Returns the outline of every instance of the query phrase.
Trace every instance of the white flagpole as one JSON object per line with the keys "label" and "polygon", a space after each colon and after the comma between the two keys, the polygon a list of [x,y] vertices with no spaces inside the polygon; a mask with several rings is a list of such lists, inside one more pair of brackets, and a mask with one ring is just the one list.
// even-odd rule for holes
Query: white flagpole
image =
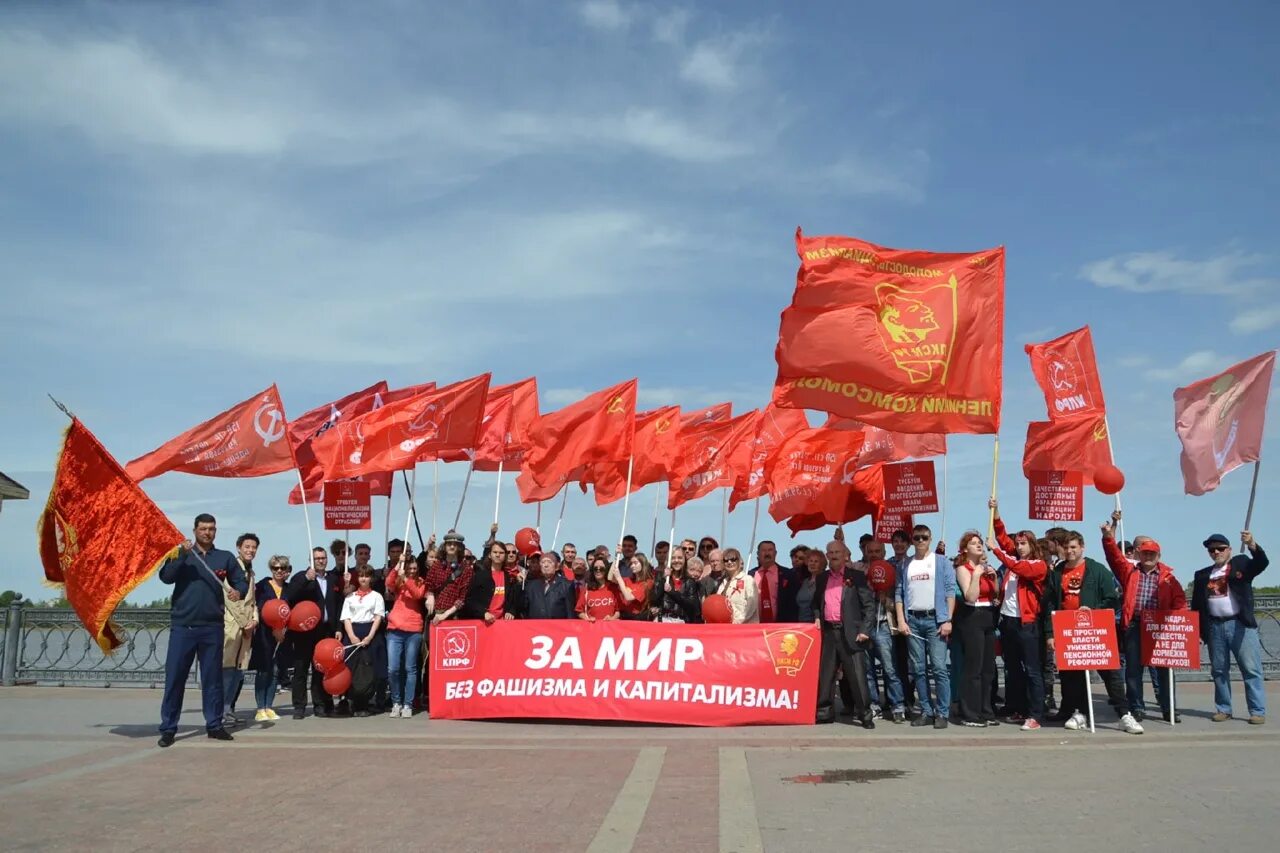
{"label": "white flagpole", "polygon": [[720,543],[721,548],[727,547],[726,541],[727,533],[728,496],[729,492],[727,487],[722,490],[722,517]]}
{"label": "white flagpole", "polygon": [[755,554],[757,531],[759,516],[759,510],[760,498],[754,500],[754,507],[752,528],[749,551],[745,561],[744,571],[749,573],[751,566],[752,560]]}
{"label": "white flagpole", "polygon": [[437,522],[439,501],[439,468],[440,462],[438,458],[434,460],[433,471],[433,509],[431,531],[433,536],[438,532]]}
{"label": "white flagpole", "polygon": [[[624,506],[621,530],[618,540],[619,547],[623,538],[626,534],[626,526],[633,469],[634,455],[629,456],[626,488],[627,488],[624,498]],[[621,553],[620,548],[615,552],[614,569],[616,570],[620,561]]]}
{"label": "white flagpole", "polygon": [[661,490],[660,485],[655,489],[655,509],[654,507],[650,554],[656,552],[656,540],[658,525],[658,518],[660,507]]}
{"label": "white flagpole", "polygon": [[389,530],[390,526],[392,500],[394,492],[394,472],[392,472],[391,485],[387,499],[384,521],[384,535],[383,539],[384,551],[384,563],[386,556],[386,545],[390,540]]}
{"label": "white flagpole", "polygon": [[469,464],[466,476],[464,481],[464,485],[455,517],[455,520],[452,529],[457,530],[464,504],[474,466],[474,459]]}
{"label": "white flagpole", "polygon": [[1093,694],[1091,678],[1091,672],[1085,669],[1084,674],[1087,690],[1088,721],[1090,733],[1096,733],[1093,706]]}
{"label": "white flagpole", "polygon": [[535,528],[540,534],[541,517],[541,513],[542,501],[538,501],[536,507],[536,511]]}
{"label": "white flagpole", "polygon": [[495,501],[494,524],[498,524],[499,514],[501,491],[503,467],[504,460],[500,460],[499,465]]}
{"label": "white flagpole", "polygon": [[555,550],[558,542],[558,538],[564,516],[567,500],[569,483],[567,481],[562,488],[562,501],[552,540],[551,550]]}
{"label": "white flagpole", "polygon": [[1171,728],[1175,726],[1176,716],[1176,690],[1175,686],[1176,682],[1175,673],[1175,669],[1171,666],[1168,670],[1169,678],[1169,708],[1170,714],[1169,721]]}
{"label": "white flagpole", "polygon": [[[672,508],[671,513],[670,543],[666,568],[669,572],[671,565],[671,556],[677,545],[675,538],[676,528],[676,510]],[[668,483],[668,492],[670,492],[670,487]]]}
{"label": "white flagpole", "polygon": [[407,489],[409,494],[409,510],[407,514],[404,538],[405,543],[404,550],[405,555],[411,553],[410,540],[410,532],[414,511],[414,492],[416,484],[416,464],[413,469]]}
{"label": "white flagpole", "polygon": [[306,525],[308,541],[308,560],[310,560],[314,545],[311,526],[309,519],[309,512],[307,504],[306,492],[301,470],[295,469],[298,476],[302,504]]}

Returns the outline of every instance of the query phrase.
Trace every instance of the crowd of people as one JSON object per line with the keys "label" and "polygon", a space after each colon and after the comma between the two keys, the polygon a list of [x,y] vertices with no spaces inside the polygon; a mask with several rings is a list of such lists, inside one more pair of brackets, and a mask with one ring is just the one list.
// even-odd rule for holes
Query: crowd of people
{"label": "crowd of people", "polygon": [[[1086,556],[1085,535],[1065,528],[1009,533],[992,499],[993,536],[966,531],[952,556],[926,524],[894,532],[887,543],[862,535],[856,560],[841,531],[823,548],[794,546],[788,567],[779,563],[775,542],[759,542],[749,566],[742,553],[709,537],[657,543],[650,558],[628,534],[615,550],[603,544],[582,552],[576,545],[527,554],[497,539],[497,524],[474,552],[457,531],[429,539],[415,556],[399,538],[388,541],[384,564],[374,566],[371,546],[335,540],[329,549],[313,548],[306,566],[295,568],[287,555],[273,555],[257,577],[259,538],[250,532],[237,537],[235,554],[215,548],[216,520],[206,513],[196,516],[192,538],[160,570],[161,581],[175,585],[159,744],[172,745],[193,660],[201,662],[203,708],[208,738],[231,740],[230,730],[248,722],[236,712],[247,670],[254,671],[255,722],[279,720],[274,707],[279,685],[288,685],[293,718],[340,716],[409,718],[429,709],[424,681],[427,628],[447,620],[576,619],[701,623],[706,598],[723,595],[733,623],[812,623],[822,633],[816,723],[834,722],[837,708],[867,729],[878,720],[943,730],[950,722],[974,728],[1008,723],[1030,732],[1051,721],[1072,730],[1085,730],[1089,691],[1083,671],[1055,671],[1052,611],[1114,608],[1124,666],[1099,673],[1123,731],[1141,735],[1147,710],[1140,650],[1143,611],[1196,609],[1214,680],[1215,723],[1232,719],[1230,663],[1233,656],[1243,679],[1249,724],[1265,723],[1265,700],[1252,583],[1269,561],[1249,532],[1242,532],[1242,553],[1234,554],[1228,538],[1215,533],[1203,541],[1211,564],[1195,573],[1190,603],[1154,539],[1142,535],[1123,543],[1114,538],[1118,512],[1101,529],[1100,547],[1106,565]],[[328,638],[340,640],[356,674],[349,689],[334,697],[312,659],[318,643]],[[263,606],[279,598],[291,606],[313,601],[322,615],[310,631],[273,630],[262,616]],[[1161,716],[1176,721],[1166,669],[1149,672]],[[892,567],[893,583],[871,586],[867,573],[881,561]],[[1004,684],[997,680],[997,637],[1003,659]]]}

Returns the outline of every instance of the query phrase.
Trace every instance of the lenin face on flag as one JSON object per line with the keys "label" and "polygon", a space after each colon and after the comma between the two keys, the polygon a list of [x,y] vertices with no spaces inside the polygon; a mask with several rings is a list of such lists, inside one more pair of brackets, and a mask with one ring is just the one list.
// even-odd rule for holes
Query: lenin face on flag
{"label": "lenin face on flag", "polygon": [[945,384],[955,341],[956,325],[956,280],[953,274],[946,282],[911,286],[897,283],[881,283],[876,286],[876,315],[879,321],[877,328],[881,342],[909,383],[918,384],[936,381]]}

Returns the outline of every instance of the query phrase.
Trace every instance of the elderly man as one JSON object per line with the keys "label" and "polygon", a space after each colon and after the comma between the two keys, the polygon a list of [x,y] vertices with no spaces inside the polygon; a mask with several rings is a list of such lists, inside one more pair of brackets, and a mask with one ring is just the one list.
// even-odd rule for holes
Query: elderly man
{"label": "elderly man", "polygon": [[717,592],[723,578],[722,550],[718,548],[707,550],[707,556],[703,559],[704,567],[702,581],[705,595],[711,595]]}
{"label": "elderly man", "polygon": [[[1145,718],[1141,656],[1142,614],[1148,611],[1186,610],[1187,602],[1183,586],[1174,575],[1173,569],[1160,561],[1161,547],[1154,539],[1144,536],[1134,537],[1134,548],[1137,558],[1136,566],[1121,550],[1114,537],[1113,523],[1104,523],[1101,527],[1103,548],[1106,561],[1122,589],[1122,606],[1120,616],[1120,627],[1125,659],[1126,697],[1132,714],[1139,723]],[[1169,722],[1171,716],[1169,670],[1162,667],[1156,669],[1157,697],[1164,719]],[[1112,513],[1113,520],[1120,521],[1120,511]]]}
{"label": "elderly man", "polygon": [[798,620],[796,599],[799,583],[794,571],[777,563],[777,549],[775,543],[766,539],[757,546],[757,566],[749,572],[755,580],[760,599],[760,621],[764,623],[779,622],[794,622]]}
{"label": "elderly man", "polygon": [[867,730],[875,728],[866,676],[866,650],[875,627],[876,605],[864,573],[857,570],[850,564],[850,551],[843,541],[833,540],[827,545],[826,553],[829,569],[816,579],[814,595],[815,624],[821,629],[822,639],[817,714],[816,723],[833,723],[834,690],[837,666],[842,670],[853,701],[853,707],[849,709]]}
{"label": "elderly man", "polygon": [[1261,665],[1261,648],[1254,608],[1253,580],[1270,564],[1267,556],[1248,530],[1241,533],[1243,546],[1250,553],[1233,556],[1230,543],[1223,534],[1213,534],[1203,542],[1213,565],[1195,572],[1191,608],[1200,614],[1203,641],[1209,648],[1214,686],[1216,712],[1212,717],[1213,722],[1224,722],[1232,717],[1232,698],[1230,682],[1230,657],[1234,655],[1244,683],[1250,725],[1265,724],[1265,695]]}
{"label": "elderly man", "polygon": [[557,571],[559,560],[557,556],[549,552],[538,556],[538,571],[536,575],[531,572],[526,579],[523,599],[524,617],[530,619],[570,619],[575,618],[576,597],[573,584]]}

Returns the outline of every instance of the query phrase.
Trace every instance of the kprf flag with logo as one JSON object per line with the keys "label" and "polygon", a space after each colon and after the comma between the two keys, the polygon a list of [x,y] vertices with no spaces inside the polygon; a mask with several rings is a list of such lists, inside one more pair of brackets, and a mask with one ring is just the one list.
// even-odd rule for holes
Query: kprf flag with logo
{"label": "kprf flag with logo", "polygon": [[632,454],[635,425],[637,380],[633,379],[588,395],[582,400],[537,418],[530,431],[530,445],[525,455],[523,470],[539,485],[547,487],[580,466],[628,460]]}
{"label": "kprf flag with logo", "polygon": [[894,432],[865,424],[855,420],[842,418],[831,415],[824,426],[829,429],[858,431],[864,434],[864,441],[857,465],[863,467],[879,463],[889,463],[912,459],[918,459],[947,454],[946,435],[932,433],[910,434]]}
{"label": "kprf flag with logo", "polygon": [[312,446],[326,480],[344,479],[386,471],[404,470],[444,452],[474,448],[480,435],[490,377],[487,373],[470,379],[427,391],[387,405],[349,421],[340,422],[312,441]]}
{"label": "kprf flag with logo", "polygon": [[90,635],[104,652],[109,653],[124,642],[124,634],[110,619],[120,602],[170,557],[185,538],[81,422],[74,418],[64,437],[47,503],[37,527],[39,553],[48,584],[64,587],[66,597]]}
{"label": "kprf flag with logo", "polygon": [[[306,503],[319,503],[323,497],[324,476],[311,447],[311,442],[342,420],[349,420],[381,406],[386,396],[400,392],[389,392],[386,381],[380,381],[371,386],[315,408],[294,419],[289,425],[287,436],[292,447],[300,477],[306,488]],[[294,505],[303,503],[302,486],[293,486],[287,502]],[[390,478],[385,478],[386,490],[376,487],[370,493],[385,496],[389,494]]]}
{"label": "kprf flag with logo", "polygon": [[681,428],[695,427],[704,424],[729,421],[732,417],[732,402],[723,402],[697,410],[683,413],[680,420]]}
{"label": "kprf flag with logo", "polygon": [[[530,430],[534,422],[539,416],[536,377],[529,378],[490,389],[490,397],[510,396],[511,400],[511,410],[508,431],[505,441],[505,454],[501,464],[506,471],[519,470],[523,462],[523,456],[528,447]],[[476,470],[485,471],[497,470],[497,465],[491,461],[477,459]]]}
{"label": "kprf flag with logo", "polygon": [[1105,406],[1090,328],[1086,326],[1049,341],[1025,346],[1034,376],[1045,396],[1048,417],[1052,420],[1079,415],[1099,415],[1105,413]]}
{"label": "kprf flag with logo", "polygon": [[793,537],[802,531],[819,529],[823,527],[848,523],[866,517],[877,518],[885,511],[884,463],[878,463],[867,467],[857,469],[851,476],[846,475],[826,490],[820,507],[817,512],[795,514],[786,520]]}
{"label": "kprf flag with logo", "polygon": [[864,439],[862,432],[821,428],[810,428],[798,432],[783,440],[776,451],[767,471],[771,518],[780,522],[794,515],[820,513],[828,504],[829,493],[832,487],[852,485]]}
{"label": "kprf flag with logo", "polygon": [[807,419],[802,410],[780,408],[772,404],[755,412],[755,424],[750,441],[742,443],[737,449],[731,464],[738,473],[730,498],[729,505],[730,512],[741,502],[759,498],[767,494],[768,488],[767,472],[769,464],[777,449],[786,438],[809,428]]}
{"label": "kprf flag with logo", "polygon": [[707,423],[681,431],[680,454],[675,467],[674,475],[669,482],[668,509],[674,509],[687,502],[702,497],[718,488],[732,488],[739,475],[749,473],[747,468],[738,468],[734,465],[749,463],[749,457],[743,450],[749,448],[756,431],[757,421],[756,412],[752,411],[727,421]]}
{"label": "kprf flag with logo", "polygon": [[820,410],[902,433],[996,433],[1000,422],[1004,312],[1004,247],[979,252],[949,254],[885,248],[853,238],[836,236],[805,237],[797,229],[796,244],[800,262],[793,302],[782,313],[776,356],[778,370],[773,399],[778,406]]}
{"label": "kprf flag with logo", "polygon": [[288,425],[277,388],[273,386],[176,437],[155,450],[128,463],[124,470],[137,482],[171,471],[214,477],[260,477],[287,471],[294,467],[294,460],[286,434]]}
{"label": "kprf flag with logo", "polygon": [[1083,474],[1083,484],[1092,485],[1095,470],[1112,465],[1111,447],[1105,418],[1101,415],[1092,415],[1042,422],[1032,422],[1028,426],[1023,462],[1024,475],[1030,478],[1032,471],[1057,471],[1078,472]]}
{"label": "kprf flag with logo", "polygon": [[[673,475],[678,451],[678,438],[680,431],[680,406],[665,406],[660,408],[636,414],[631,489],[632,493],[649,484],[668,481]],[[602,506],[622,498],[627,494],[627,462],[614,462],[594,465],[591,473],[596,503]]]}
{"label": "kprf flag with logo", "polygon": [[1217,488],[1223,476],[1243,464],[1260,460],[1266,409],[1277,352],[1271,351],[1236,365],[1218,375],[1201,380],[1174,391],[1175,429],[1182,444],[1181,463],[1186,494],[1201,495]]}

